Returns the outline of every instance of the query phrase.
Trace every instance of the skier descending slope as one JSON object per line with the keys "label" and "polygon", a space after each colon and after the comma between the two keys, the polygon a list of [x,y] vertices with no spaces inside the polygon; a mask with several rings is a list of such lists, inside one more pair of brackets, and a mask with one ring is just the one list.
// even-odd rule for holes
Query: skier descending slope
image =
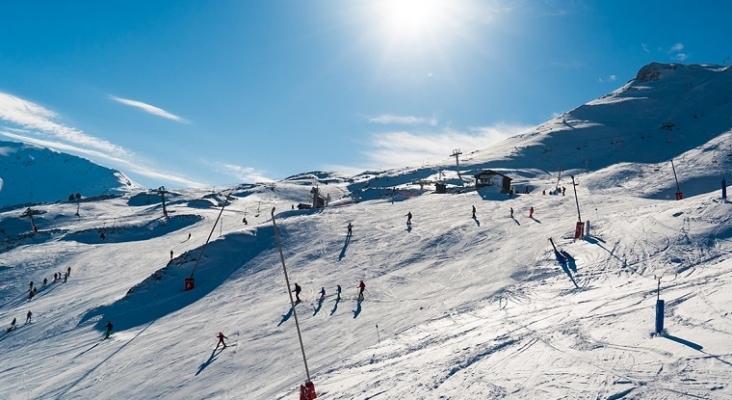
{"label": "skier descending slope", "polygon": [[223,345],[223,348],[225,348],[229,346],[225,343],[224,339],[229,339],[221,332],[219,332],[217,336],[219,340],[216,346],[216,349],[218,349],[219,345]]}
{"label": "skier descending slope", "polygon": [[336,296],[336,301],[340,301],[341,299],[341,292],[342,290],[340,285],[337,285],[336,293],[337,297]]}
{"label": "skier descending slope", "polygon": [[113,323],[112,325],[111,321],[107,321],[109,322],[105,325],[106,329],[105,339],[108,339],[110,335],[113,328]]}
{"label": "skier descending slope", "polygon": [[360,301],[364,300],[364,295],[363,293],[365,289],[365,284],[362,279],[358,287],[359,288],[358,301]]}
{"label": "skier descending slope", "polygon": [[298,303],[302,300],[300,300],[299,295],[302,289],[301,288],[296,282],[295,284],[295,288],[293,291],[296,295],[296,303]]}

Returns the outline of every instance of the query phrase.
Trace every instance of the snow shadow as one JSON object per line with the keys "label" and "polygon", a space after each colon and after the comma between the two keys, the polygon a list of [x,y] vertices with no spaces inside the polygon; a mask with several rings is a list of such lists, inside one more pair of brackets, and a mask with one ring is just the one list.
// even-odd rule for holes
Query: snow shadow
{"label": "snow shadow", "polygon": [[532,216],[529,218],[536,222],[540,224],[541,224],[541,221],[536,218]]}
{"label": "snow shadow", "polygon": [[511,216],[511,220],[512,218],[514,222],[519,226],[521,225],[520,223],[515,217]]}
{"label": "snow shadow", "polygon": [[479,228],[481,224],[480,223],[479,219],[477,218],[473,218],[474,221]]}
{"label": "snow shadow", "polygon": [[350,243],[351,239],[351,235],[347,235],[342,249],[339,255],[339,262],[345,256],[347,248]]}
{"label": "snow shadow", "polygon": [[685,339],[674,336],[666,332],[665,332],[660,335],[663,337],[673,341],[689,347],[695,350],[700,351],[703,349],[703,346]]}
{"label": "snow shadow", "polygon": [[119,243],[149,240],[153,238],[159,237],[195,224],[203,220],[203,217],[199,215],[188,215],[184,214],[171,217],[161,217],[149,222],[145,225],[117,226],[111,228],[91,229],[70,233],[65,235],[62,240],[74,241],[86,244]]}
{"label": "snow shadow", "polygon": [[286,314],[283,315],[281,320],[278,324],[277,326],[279,326],[283,324],[285,322],[290,319],[293,314],[294,308],[291,306]]}
{"label": "snow shadow", "polygon": [[555,256],[558,262],[561,266],[563,271],[565,272],[572,282],[574,284],[575,288],[579,288],[569,268],[569,264],[568,259],[561,253],[563,252],[555,251]]}
{"label": "snow shadow", "polygon": [[333,307],[330,313],[330,315],[333,315],[337,310],[340,300],[341,299],[336,299]]}
{"label": "snow shadow", "polygon": [[62,235],[68,231],[65,230],[53,229],[51,230],[40,230],[37,232],[30,231],[16,235],[6,236],[0,243],[0,253],[7,252],[20,246],[35,245],[49,242],[54,240],[57,236]]}
{"label": "snow shadow", "polygon": [[256,231],[246,231],[226,235],[210,242],[195,272],[193,290],[184,291],[184,279],[190,276],[196,263],[196,259],[200,254],[200,248],[193,249],[176,258],[144,280],[131,288],[124,297],[111,304],[103,305],[87,311],[81,319],[79,325],[95,318],[99,318],[95,325],[98,330],[104,330],[104,325],[108,319],[115,325],[116,330],[121,331],[144,324],[182,309],[206,296],[228,280],[231,275],[245,267],[248,262],[263,251],[274,247],[274,232],[272,226],[258,228]]}
{"label": "snow shadow", "polygon": [[357,306],[355,310],[353,310],[353,317],[354,319],[358,317],[362,310],[361,303],[363,302],[360,300],[357,301]]}
{"label": "snow shadow", "polygon": [[217,349],[212,350],[211,354],[210,354],[209,358],[200,365],[198,370],[195,375],[196,376],[197,376],[216,359],[218,355],[222,353],[224,348],[225,347],[221,347],[221,349],[215,348]]}
{"label": "snow shadow", "polygon": [[321,310],[323,303],[324,299],[318,299],[317,304],[318,305],[313,308],[313,316],[314,316]]}
{"label": "snow shadow", "polygon": [[489,187],[476,190],[482,200],[491,201],[503,201],[511,199],[519,195],[510,195],[507,193],[501,193],[497,187]]}

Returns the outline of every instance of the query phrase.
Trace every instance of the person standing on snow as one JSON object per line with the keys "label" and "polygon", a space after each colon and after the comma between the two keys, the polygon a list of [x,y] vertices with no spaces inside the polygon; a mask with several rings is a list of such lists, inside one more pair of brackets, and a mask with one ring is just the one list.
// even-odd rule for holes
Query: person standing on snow
{"label": "person standing on snow", "polygon": [[221,332],[219,332],[217,336],[219,340],[216,346],[216,349],[218,349],[219,345],[223,344],[224,349],[225,348],[228,347],[224,340],[225,339],[229,339]]}
{"label": "person standing on snow", "polygon": [[511,218],[515,217],[513,215],[514,211],[512,207],[510,209],[510,216]]}
{"label": "person standing on snow", "polygon": [[326,291],[325,291],[324,287],[321,287],[320,296],[319,301],[323,301],[324,300],[326,295]]}
{"label": "person standing on snow", "polygon": [[301,288],[296,282],[295,284],[295,288],[293,291],[296,295],[296,302],[298,303],[301,301],[299,297],[299,295],[302,289]]}
{"label": "person standing on snow", "polygon": [[113,328],[113,323],[112,325],[111,321],[107,321],[109,322],[105,325],[106,329],[105,339],[108,339],[111,333]]}
{"label": "person standing on snow", "polygon": [[25,324],[32,323],[32,315],[33,315],[31,311],[29,310],[27,314],[27,320],[26,318]]}
{"label": "person standing on snow", "polygon": [[476,219],[476,209],[474,205],[472,207],[472,218],[475,219]]}
{"label": "person standing on snow", "polygon": [[411,225],[411,222],[412,216],[411,212],[408,212],[408,214],[406,214],[407,218],[407,225]]}
{"label": "person standing on snow", "polygon": [[358,300],[360,301],[364,299],[364,297],[363,293],[365,289],[365,284],[362,279],[358,287],[359,289]]}
{"label": "person standing on snow", "polygon": [[531,206],[529,216],[531,218],[533,218],[534,210],[533,206],[532,208]]}
{"label": "person standing on snow", "polygon": [[347,228],[347,235],[348,237],[352,236],[352,227],[353,227],[351,223],[349,221]]}
{"label": "person standing on snow", "polygon": [[341,292],[342,290],[340,285],[337,285],[336,294],[337,296],[336,301],[340,301],[341,299]]}
{"label": "person standing on snow", "polygon": [[67,273],[68,277],[70,277],[71,269],[71,267],[68,267],[67,269]]}

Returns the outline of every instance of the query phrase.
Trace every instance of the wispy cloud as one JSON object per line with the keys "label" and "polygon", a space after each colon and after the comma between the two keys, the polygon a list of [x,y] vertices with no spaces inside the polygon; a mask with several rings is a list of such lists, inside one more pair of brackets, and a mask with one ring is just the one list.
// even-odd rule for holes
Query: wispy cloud
{"label": "wispy cloud", "polygon": [[9,94],[0,92],[0,120],[4,121],[34,132],[45,137],[50,137],[105,152],[117,156],[130,156],[128,151],[107,141],[91,136],[75,128],[69,127],[54,121],[59,117],[56,113],[34,103]]}
{"label": "wispy cloud", "polygon": [[648,47],[646,43],[642,43],[641,46],[644,52],[649,53],[650,53],[650,49]]}
{"label": "wispy cloud", "polygon": [[687,54],[683,52],[685,46],[681,43],[676,43],[669,49],[667,53],[671,55],[672,59],[676,60],[677,61],[684,61],[688,58],[688,54]]}
{"label": "wispy cloud", "polygon": [[603,83],[604,82],[606,81],[613,82],[617,80],[617,76],[613,74],[614,75],[610,75],[606,78],[598,78],[599,82]]}
{"label": "wispy cloud", "polygon": [[379,116],[371,117],[367,120],[371,123],[374,123],[388,125],[416,125],[427,124],[431,126],[438,126],[439,120],[435,117],[427,118],[423,117],[411,116],[401,116],[389,114],[384,114]]}
{"label": "wispy cloud", "polygon": [[268,182],[273,180],[264,175],[264,171],[259,171],[251,167],[245,167],[237,165],[218,162],[212,164],[216,169],[223,173],[233,177],[239,182],[249,183],[262,182]]}
{"label": "wispy cloud", "polygon": [[370,148],[365,153],[371,168],[380,166],[384,168],[393,168],[418,165],[422,164],[426,161],[435,162],[449,158],[451,149],[460,148],[464,150],[483,148],[524,131],[530,127],[527,126],[501,124],[495,126],[474,128],[465,133],[448,129],[441,132],[423,134],[405,131],[391,132],[374,134],[371,139]]}
{"label": "wispy cloud", "polygon": [[142,102],[134,100],[122,98],[110,95],[111,99],[120,103],[134,107],[138,108],[148,113],[161,117],[183,123],[188,123],[188,121],[161,108]]}

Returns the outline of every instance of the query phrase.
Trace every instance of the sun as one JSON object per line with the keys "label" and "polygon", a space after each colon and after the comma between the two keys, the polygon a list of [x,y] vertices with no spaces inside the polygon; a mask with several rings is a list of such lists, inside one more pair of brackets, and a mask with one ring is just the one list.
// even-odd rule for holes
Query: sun
{"label": "sun", "polygon": [[379,3],[378,10],[379,18],[386,33],[394,38],[407,39],[421,39],[427,36],[434,36],[444,30],[451,16],[452,6],[450,1],[442,0],[386,0]]}

